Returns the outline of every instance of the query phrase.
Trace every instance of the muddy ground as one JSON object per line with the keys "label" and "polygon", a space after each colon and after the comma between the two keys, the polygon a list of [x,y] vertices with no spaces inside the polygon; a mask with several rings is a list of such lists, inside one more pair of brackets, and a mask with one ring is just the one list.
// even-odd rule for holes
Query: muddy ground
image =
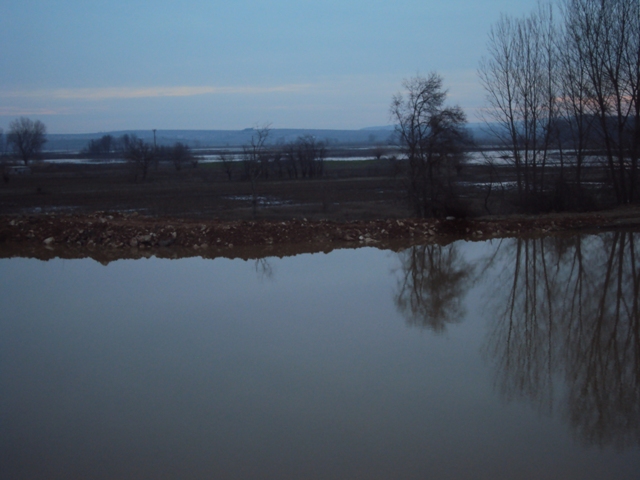
{"label": "muddy ground", "polygon": [[363,246],[397,249],[423,243],[447,243],[457,239],[476,240],[517,236],[535,236],[595,231],[614,228],[640,230],[640,207],[629,207],[590,213],[552,213],[544,215],[487,215],[480,207],[485,205],[481,192],[477,192],[477,208],[473,218],[414,219],[403,200],[403,183],[384,164],[362,163],[357,171],[335,164],[322,179],[267,179],[258,184],[259,207],[255,215],[252,208],[250,184],[239,179],[227,180],[223,171],[214,166],[203,166],[179,173],[161,165],[144,183],[134,183],[125,165],[35,165],[31,175],[11,179],[0,188],[0,257],[20,256],[77,258],[89,256],[101,261],[154,255],[162,257],[193,256],[215,257],[219,256],[248,258]]}
{"label": "muddy ground", "polygon": [[288,179],[271,176],[258,181],[256,188],[258,207],[255,215],[253,211],[251,182],[243,180],[242,164],[237,161],[230,181],[220,164],[201,164],[196,168],[186,167],[177,172],[171,164],[161,164],[157,169],[152,166],[147,179],[136,182],[129,166],[125,164],[104,164],[84,165],[41,163],[32,165],[30,175],[14,176],[6,183],[0,183],[0,214],[67,213],[91,213],[97,211],[113,211],[136,212],[146,216],[236,220],[305,218],[310,219],[355,220],[382,218],[403,218],[411,214],[403,200],[402,178],[394,177],[387,162],[334,162],[326,166],[323,178]]}

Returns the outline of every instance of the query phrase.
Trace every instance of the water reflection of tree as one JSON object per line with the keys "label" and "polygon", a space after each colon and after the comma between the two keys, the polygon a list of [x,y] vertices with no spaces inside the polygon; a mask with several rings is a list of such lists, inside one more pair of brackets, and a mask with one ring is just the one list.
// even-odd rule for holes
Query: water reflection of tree
{"label": "water reflection of tree", "polygon": [[554,399],[553,378],[565,379],[567,400],[561,404],[573,429],[579,438],[590,444],[614,444],[620,446],[640,443],[640,322],[639,305],[640,272],[637,265],[638,234],[616,232],[597,237],[576,237],[569,239],[516,240],[506,252],[505,263],[509,280],[499,307],[486,350],[495,363],[500,388],[507,397],[528,397],[538,404],[551,407]]}
{"label": "water reflection of tree", "polygon": [[402,275],[398,283],[398,289],[395,299],[395,303],[410,325],[425,327],[437,332],[443,332],[447,324],[459,322],[464,312],[462,305],[463,294],[468,290],[473,269],[462,257],[456,245],[452,244],[447,246],[432,245],[412,247],[400,253],[400,257],[402,268]]}
{"label": "water reflection of tree", "polygon": [[274,275],[273,268],[271,264],[267,258],[259,258],[255,260],[255,269],[257,274],[260,281],[268,280],[272,280]]}
{"label": "water reflection of tree", "polygon": [[[554,256],[544,240],[517,240],[514,245],[506,248],[509,261],[505,262],[512,268],[510,280],[502,291],[506,296],[506,301],[501,301],[491,337],[490,352],[496,363],[499,389],[508,397],[527,396],[550,407],[550,397],[553,392],[551,374],[555,360],[552,339],[552,334],[555,323],[554,300],[558,293],[557,284],[557,269],[550,268],[550,257]],[[500,288],[495,293],[500,294]]]}
{"label": "water reflection of tree", "polygon": [[[569,417],[572,425],[580,436],[590,443],[626,445],[640,442],[640,310],[638,305],[640,281],[637,263],[637,237],[629,233],[615,233],[605,237],[605,250],[607,256],[602,263],[597,282],[592,282],[593,289],[583,291],[582,308],[567,319],[566,335],[571,342],[571,348],[567,350],[567,376],[574,383],[569,393]],[[591,264],[583,268],[592,268]]]}

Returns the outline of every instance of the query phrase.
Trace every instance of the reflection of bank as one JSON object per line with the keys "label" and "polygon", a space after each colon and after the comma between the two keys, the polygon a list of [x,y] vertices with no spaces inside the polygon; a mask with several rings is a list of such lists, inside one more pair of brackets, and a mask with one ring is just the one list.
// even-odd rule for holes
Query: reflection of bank
{"label": "reflection of bank", "polygon": [[[595,236],[561,239],[513,240],[502,256],[504,283],[498,283],[496,313],[485,351],[495,366],[499,388],[506,397],[525,397],[540,405],[551,407],[556,404],[563,410],[576,436],[587,444],[626,446],[640,444],[640,319],[639,308],[640,270],[638,266],[638,234],[616,232]],[[566,386],[566,397],[560,404],[554,397],[553,378],[561,378]]]}
{"label": "reflection of bank", "polygon": [[437,332],[443,332],[447,324],[459,322],[464,314],[462,301],[471,284],[472,268],[464,259],[455,244],[445,246],[433,245],[412,247],[399,254],[402,267],[402,272],[395,298],[395,303],[410,325],[425,327]]}

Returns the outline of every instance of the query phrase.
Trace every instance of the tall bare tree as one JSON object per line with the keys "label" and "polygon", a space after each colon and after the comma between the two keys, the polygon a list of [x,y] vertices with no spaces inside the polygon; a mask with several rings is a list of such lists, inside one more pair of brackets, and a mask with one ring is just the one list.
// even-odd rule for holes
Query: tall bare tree
{"label": "tall bare tree", "polygon": [[99,139],[90,140],[89,142],[83,151],[83,153],[89,156],[107,156],[113,153],[116,147],[116,139],[111,135],[104,135]]}
{"label": "tall bare tree", "polygon": [[251,139],[250,144],[243,148],[243,160],[245,175],[251,184],[253,215],[257,215],[257,205],[258,201],[257,194],[257,182],[266,167],[266,163],[268,158],[268,151],[267,142],[271,127],[269,123],[255,129]]}
{"label": "tall bare tree", "polygon": [[135,182],[140,178],[143,182],[147,177],[148,171],[154,160],[156,151],[152,145],[133,135],[133,136],[123,137],[123,145],[125,157],[133,169]]}
{"label": "tall bare tree", "polygon": [[[491,30],[488,44],[489,54],[480,64],[479,74],[487,94],[487,119],[508,150],[516,170],[518,190],[522,204],[536,207],[549,187],[545,168],[552,150],[560,150],[560,183],[565,194],[573,190],[564,188],[564,175],[568,166],[581,203],[583,194],[582,175],[584,163],[589,156],[602,156],[607,166],[609,183],[614,199],[621,204],[638,200],[638,158],[640,147],[640,3],[636,0],[562,0],[560,21],[555,21],[552,4],[540,4],[532,14],[522,18],[502,17]],[[565,149],[567,142],[571,148],[569,156]]]}
{"label": "tall bare tree", "polygon": [[515,168],[518,194],[522,206],[536,206],[545,187],[545,169],[548,163],[551,147],[557,147],[558,131],[558,56],[555,38],[557,34],[550,5],[539,5],[538,9],[527,17],[514,19],[503,15],[490,31],[488,45],[489,55],[480,61],[479,76],[485,90],[489,107],[486,111],[486,119],[495,134],[502,142]]}
{"label": "tall bare tree", "polygon": [[296,155],[300,172],[303,178],[310,177],[323,176],[324,159],[326,155],[326,147],[324,142],[316,140],[312,135],[299,136],[295,143],[296,151]]}
{"label": "tall bare tree", "polygon": [[[168,155],[177,171],[180,171],[184,165],[193,164],[195,158],[189,146],[180,142],[176,142],[169,150]],[[157,151],[157,146],[153,148]]]}
{"label": "tall bare tree", "polygon": [[447,91],[443,89],[443,78],[435,72],[426,77],[418,76],[403,81],[404,93],[399,93],[392,98],[391,115],[397,126],[397,131],[409,162],[407,185],[409,199],[416,214],[422,217],[446,215],[453,202],[453,171],[463,155],[463,146],[467,140],[464,128],[466,120],[465,114],[459,106],[445,107]]}
{"label": "tall bare tree", "polygon": [[22,117],[10,123],[9,130],[7,136],[7,142],[17,156],[27,165],[30,160],[41,151],[43,146],[46,142],[46,126],[39,120],[33,121],[26,117]]}
{"label": "tall bare tree", "polygon": [[235,155],[228,152],[223,152],[218,155],[218,159],[222,164],[229,181],[232,179],[232,174],[234,169]]}
{"label": "tall bare tree", "polygon": [[640,6],[637,0],[563,0],[565,18],[566,42],[563,49],[578,60],[578,74],[584,79],[589,98],[587,105],[589,114],[597,120],[597,128],[593,130],[599,141],[597,147],[604,152],[609,170],[611,183],[618,203],[630,203],[638,198],[638,158],[640,142],[640,109],[639,100],[640,78]]}
{"label": "tall bare tree", "polygon": [[585,207],[585,194],[582,183],[583,179],[583,170],[588,158],[590,151],[595,145],[593,140],[595,123],[593,113],[593,101],[586,71],[586,59],[577,48],[570,48],[573,42],[571,30],[565,28],[559,40],[559,48],[560,104],[560,115],[569,135],[568,141],[573,151],[573,157],[570,162],[574,168],[574,175],[578,207]]}

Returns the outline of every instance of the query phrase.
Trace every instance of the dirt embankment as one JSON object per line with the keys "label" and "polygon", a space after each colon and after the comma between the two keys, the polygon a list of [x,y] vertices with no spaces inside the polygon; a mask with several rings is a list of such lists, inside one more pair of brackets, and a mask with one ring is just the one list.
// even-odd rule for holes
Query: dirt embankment
{"label": "dirt embankment", "polygon": [[0,257],[22,255],[49,258],[60,256],[69,258],[102,255],[110,259],[155,255],[162,256],[191,255],[236,257],[241,249],[246,252],[248,247],[269,247],[275,251],[283,248],[297,252],[327,250],[344,247],[371,246],[382,248],[405,248],[412,245],[430,243],[446,243],[458,239],[476,240],[517,236],[540,236],[560,233],[620,228],[640,230],[640,207],[631,207],[604,212],[585,214],[558,214],[539,216],[521,216],[489,217],[471,220],[461,219],[397,219],[347,222],[294,220],[282,221],[230,221],[210,220],[206,221],[178,218],[145,217],[135,213],[101,212],[84,215],[47,214],[20,216],[6,215],[0,217]]}

